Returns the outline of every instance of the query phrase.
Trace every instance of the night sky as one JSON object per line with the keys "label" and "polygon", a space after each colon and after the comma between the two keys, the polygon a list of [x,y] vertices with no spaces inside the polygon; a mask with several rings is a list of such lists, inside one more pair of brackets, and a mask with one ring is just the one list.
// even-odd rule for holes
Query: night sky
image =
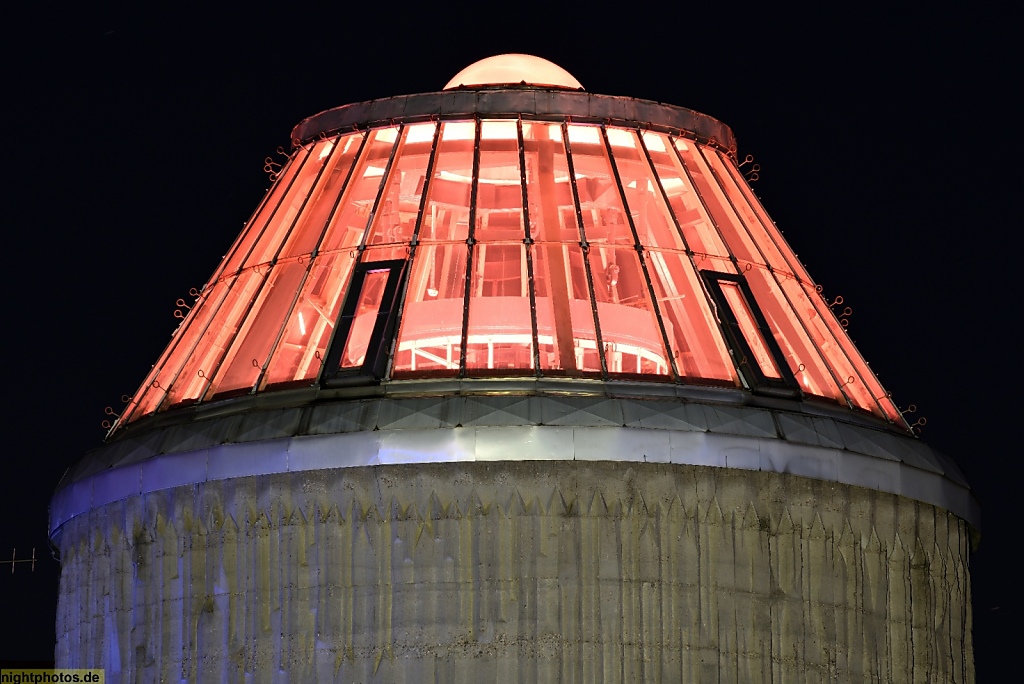
{"label": "night sky", "polygon": [[8,241],[3,279],[7,435],[0,500],[0,557],[40,555],[37,567],[0,565],[0,660],[52,660],[58,569],[47,548],[47,502],[66,467],[103,441],[104,406],[120,411],[122,394],[132,394],[175,330],[175,300],[202,286],[270,184],[262,166],[299,120],[333,106],[392,95],[439,90],[461,67],[502,51],[534,53],[565,67],[591,92],[625,95],[686,106],[719,118],[734,128],[741,157],[751,153],[762,169],[754,189],[827,296],[842,295],[852,310],[850,333],[900,407],[917,404],[925,442],[959,461],[983,507],[982,543],[972,562],[977,673],[980,681],[993,681],[1016,660],[1022,602],[1018,567],[1020,454],[1019,342],[1021,219],[1009,206],[1019,184],[1020,150],[1011,100],[1020,86],[1020,63],[1004,17],[959,14],[933,6],[926,15],[831,6],[826,14],[785,15],[679,5],[670,10],[620,2],[621,16],[605,15],[593,4],[577,4],[575,13],[492,4],[463,16],[436,4],[389,4],[378,14],[371,5],[221,15],[46,7],[4,21],[5,164],[3,232]]}

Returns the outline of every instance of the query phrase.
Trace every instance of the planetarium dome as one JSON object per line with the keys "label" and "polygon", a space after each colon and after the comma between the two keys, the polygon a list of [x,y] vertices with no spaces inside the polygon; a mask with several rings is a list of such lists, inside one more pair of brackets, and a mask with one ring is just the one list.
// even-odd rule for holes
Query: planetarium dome
{"label": "planetarium dome", "polygon": [[956,464],[919,441],[742,175],[731,128],[704,113],[654,101],[589,93],[562,67],[529,55],[499,55],[468,66],[441,90],[344,105],[306,118],[293,129],[291,154],[101,445],[66,472],[50,505],[50,536],[62,559],[57,658],[61,667],[99,667],[130,680],[282,681],[749,681],[815,678],[965,681],[972,677],[968,555],[980,508]]}

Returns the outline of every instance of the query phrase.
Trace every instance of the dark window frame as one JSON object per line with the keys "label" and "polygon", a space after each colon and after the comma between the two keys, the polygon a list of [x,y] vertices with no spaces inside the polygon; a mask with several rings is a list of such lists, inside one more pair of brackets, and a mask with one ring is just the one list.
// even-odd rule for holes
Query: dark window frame
{"label": "dark window frame", "polygon": [[[700,273],[717,311],[716,317],[731,352],[734,364],[750,386],[752,392],[779,396],[798,397],[802,395],[799,385],[788,364],[745,278],[740,275],[701,269]],[[781,379],[767,377],[762,371],[733,311],[726,298],[721,285],[722,281],[735,283],[740,289],[773,362],[781,375]]]}
{"label": "dark window frame", "polygon": [[[345,301],[337,321],[335,334],[325,358],[324,371],[320,384],[324,388],[357,385],[378,384],[383,378],[388,365],[388,357],[399,309],[399,291],[408,262],[408,259],[358,263],[355,267]],[[368,341],[363,364],[357,368],[340,368],[341,359],[356,316],[356,309],[367,274],[388,271],[376,319]]]}

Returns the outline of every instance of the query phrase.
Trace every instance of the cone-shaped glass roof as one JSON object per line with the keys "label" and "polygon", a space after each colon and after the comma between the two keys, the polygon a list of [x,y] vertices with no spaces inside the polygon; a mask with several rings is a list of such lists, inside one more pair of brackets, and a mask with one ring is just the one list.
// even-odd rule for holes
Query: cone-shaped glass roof
{"label": "cone-shaped glass roof", "polygon": [[369,124],[299,143],[262,202],[201,293],[119,423],[182,406],[295,386],[387,383],[426,378],[560,377],[599,380],[622,379],[748,389],[752,392],[833,402],[898,422],[899,413],[744,180],[729,149],[681,129],[660,130],[649,124],[578,123],[569,116],[488,112],[481,105],[474,114],[393,119],[385,125]]}

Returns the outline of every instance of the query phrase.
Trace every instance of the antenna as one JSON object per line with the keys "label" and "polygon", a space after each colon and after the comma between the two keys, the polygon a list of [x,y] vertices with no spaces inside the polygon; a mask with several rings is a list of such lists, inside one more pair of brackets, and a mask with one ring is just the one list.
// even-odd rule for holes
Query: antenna
{"label": "antenna", "polygon": [[10,564],[11,568],[11,574],[14,574],[15,568],[17,563],[31,563],[31,570],[29,570],[34,572],[36,561],[36,551],[34,547],[32,550],[32,554],[31,558],[23,559],[18,559],[16,555],[16,548],[12,548],[12,555],[10,560],[0,560],[0,565],[6,564]]}

